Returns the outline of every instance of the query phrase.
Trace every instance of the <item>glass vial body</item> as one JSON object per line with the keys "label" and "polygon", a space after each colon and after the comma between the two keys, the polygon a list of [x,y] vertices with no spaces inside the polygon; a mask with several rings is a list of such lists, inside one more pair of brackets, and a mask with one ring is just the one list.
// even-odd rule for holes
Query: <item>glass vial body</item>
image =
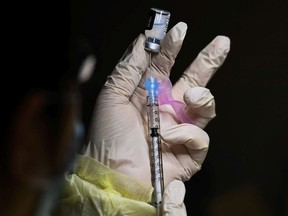
{"label": "glass vial body", "polygon": [[151,8],[149,12],[149,20],[145,30],[146,40],[145,45],[145,49],[152,52],[156,52],[156,53],[160,51],[160,43],[161,41],[164,37],[167,31],[168,26],[170,18],[170,12],[163,10],[155,8]]}

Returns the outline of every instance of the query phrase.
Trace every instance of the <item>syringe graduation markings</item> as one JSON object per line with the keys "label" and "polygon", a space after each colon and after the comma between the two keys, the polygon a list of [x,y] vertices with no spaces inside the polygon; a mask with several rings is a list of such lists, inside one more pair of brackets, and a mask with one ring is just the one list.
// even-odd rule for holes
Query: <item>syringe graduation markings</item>
{"label": "syringe graduation markings", "polygon": [[162,200],[162,198],[164,187],[163,177],[162,154],[161,148],[160,129],[160,117],[159,113],[158,94],[158,90],[159,84],[156,78],[152,77],[148,77],[144,84],[147,91],[148,91],[147,102],[148,123],[149,127],[149,131],[151,138],[151,144],[150,151],[151,157],[150,161],[152,181],[152,186],[154,187],[153,202],[156,206],[159,211]]}

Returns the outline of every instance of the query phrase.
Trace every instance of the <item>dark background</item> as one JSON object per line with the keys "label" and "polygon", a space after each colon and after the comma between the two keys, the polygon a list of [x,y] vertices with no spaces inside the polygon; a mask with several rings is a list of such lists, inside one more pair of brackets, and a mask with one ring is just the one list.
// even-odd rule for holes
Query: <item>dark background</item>
{"label": "dark background", "polygon": [[187,23],[188,29],[185,40],[172,72],[171,78],[174,83],[181,74],[203,48],[217,35],[227,35],[231,40],[231,50],[225,62],[215,75],[208,85],[216,101],[217,117],[205,128],[211,139],[209,152],[201,170],[185,185],[187,190],[185,199],[188,215],[199,216],[236,216],[241,215],[252,216],[277,216],[288,215],[288,185],[288,132],[287,128],[288,114],[288,2],[283,0],[265,0],[259,1],[237,0],[213,0],[191,1],[186,0],[170,1],[133,0],[112,1],[108,0],[101,2],[94,0],[73,0],[71,6],[71,56],[73,67],[77,69],[80,61],[89,53],[94,53],[97,57],[97,67],[93,76],[90,81],[83,85],[84,121],[88,128],[90,118],[95,101],[100,89],[129,44],[143,31],[148,20],[148,12],[150,7],[156,7],[171,11],[170,28],[178,22],[183,21]]}

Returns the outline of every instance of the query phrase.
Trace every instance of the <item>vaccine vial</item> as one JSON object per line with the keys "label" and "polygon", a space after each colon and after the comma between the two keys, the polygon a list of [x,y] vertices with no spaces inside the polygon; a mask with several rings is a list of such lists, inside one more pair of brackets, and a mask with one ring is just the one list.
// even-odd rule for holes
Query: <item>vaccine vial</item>
{"label": "vaccine vial", "polygon": [[149,12],[149,20],[147,25],[145,29],[146,40],[145,45],[145,49],[151,52],[155,52],[156,53],[160,51],[160,42],[164,37],[167,31],[168,26],[170,18],[170,12],[168,11],[155,8],[151,8]]}

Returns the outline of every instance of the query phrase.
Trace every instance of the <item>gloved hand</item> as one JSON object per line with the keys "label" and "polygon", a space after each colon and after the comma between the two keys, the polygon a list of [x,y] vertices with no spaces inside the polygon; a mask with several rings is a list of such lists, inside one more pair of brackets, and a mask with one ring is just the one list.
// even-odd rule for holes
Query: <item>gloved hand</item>
{"label": "gloved hand", "polygon": [[[150,135],[148,133],[146,99],[147,93],[144,86],[144,82],[149,75],[155,77],[160,81],[169,76],[177,55],[180,50],[186,33],[187,27],[186,23],[180,22],[173,27],[166,35],[161,44],[161,51],[157,54],[152,54],[152,65],[151,72],[146,73],[149,62],[149,53],[144,49],[145,35],[140,34],[127,50],[104,85],[97,99],[89,137],[90,141],[82,153],[91,156],[114,170],[133,177],[151,185],[151,180],[149,156]],[[223,63],[230,49],[230,39],[224,36],[218,36],[201,51],[198,56],[184,72],[181,77],[173,86],[172,91],[173,98],[186,104],[186,112],[193,120],[194,124],[182,123],[178,120],[177,116],[169,104],[160,106],[160,113],[163,167],[164,171],[164,184],[165,188],[164,197],[164,214],[168,215],[176,209],[185,213],[185,205],[177,204],[172,211],[167,203],[177,200],[183,203],[185,193],[185,188],[183,182],[188,180],[199,170],[206,156],[209,144],[209,137],[203,129],[215,115],[215,107],[214,98],[210,92],[205,86],[216,71]],[[179,188],[183,193],[171,193]]]}

